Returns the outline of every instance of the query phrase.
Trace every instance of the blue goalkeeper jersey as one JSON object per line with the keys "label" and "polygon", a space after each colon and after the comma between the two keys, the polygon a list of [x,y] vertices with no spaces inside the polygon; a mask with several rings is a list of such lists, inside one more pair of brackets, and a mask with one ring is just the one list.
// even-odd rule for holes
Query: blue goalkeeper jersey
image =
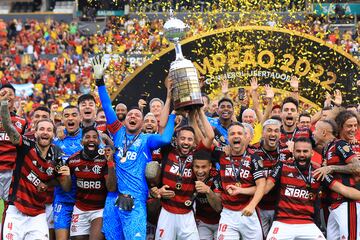
{"label": "blue goalkeeper jersey", "polygon": [[[166,126],[162,135],[156,134],[145,134],[141,133],[135,136],[135,135],[127,133],[125,126],[122,126],[111,106],[111,102],[106,90],[105,86],[99,86],[98,88],[101,101],[106,117],[109,130],[113,137],[114,145],[116,149],[115,158],[118,192],[125,194],[129,194],[139,200],[145,202],[148,196],[148,189],[145,177],[145,169],[148,162],[152,160],[152,151],[168,144],[170,144],[174,129],[174,125],[175,115],[170,115]],[[126,152],[126,157],[125,161],[121,161],[124,153],[124,147],[129,146]]]}
{"label": "blue goalkeeper jersey", "polygon": [[209,117],[207,118],[211,126],[213,127],[215,136],[215,140],[221,144],[223,146],[227,145],[229,144],[228,140],[228,136],[227,129],[222,126],[220,120],[221,119],[215,118],[211,118]]}
{"label": "blue goalkeeper jersey", "polygon": [[[64,153],[62,160],[64,164],[67,163],[68,158],[75,153],[79,151],[83,148],[81,144],[82,136],[82,130],[80,129],[77,135],[73,136],[66,135],[66,137],[62,140],[58,139],[54,140],[54,144],[61,148]],[[56,202],[75,203],[76,189],[76,182],[73,176],[72,177],[72,187],[70,192],[64,192],[60,186],[55,187],[54,196],[54,202]]]}

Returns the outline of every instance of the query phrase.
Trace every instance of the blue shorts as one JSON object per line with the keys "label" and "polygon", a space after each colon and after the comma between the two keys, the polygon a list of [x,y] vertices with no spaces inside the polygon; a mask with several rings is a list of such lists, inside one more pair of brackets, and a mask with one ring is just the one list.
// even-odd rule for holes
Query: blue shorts
{"label": "blue shorts", "polygon": [[124,239],[128,239],[145,240],[146,238],[147,213],[146,208],[146,202],[144,201],[136,201],[135,199],[135,206],[133,210],[131,211],[127,211],[121,210],[117,208],[117,211],[121,224],[119,231],[121,231],[123,234]]}
{"label": "blue shorts", "polygon": [[55,202],[53,203],[54,213],[54,228],[55,230],[60,229],[70,229],[71,222],[74,205],[74,203],[69,203]]}
{"label": "blue shorts", "polygon": [[119,216],[117,212],[117,207],[115,206],[115,202],[118,195],[118,193],[114,192],[109,192],[107,196],[103,213],[103,222],[102,231],[104,234],[106,240],[120,240],[124,239],[122,232],[118,229],[121,229],[121,222],[119,218]]}

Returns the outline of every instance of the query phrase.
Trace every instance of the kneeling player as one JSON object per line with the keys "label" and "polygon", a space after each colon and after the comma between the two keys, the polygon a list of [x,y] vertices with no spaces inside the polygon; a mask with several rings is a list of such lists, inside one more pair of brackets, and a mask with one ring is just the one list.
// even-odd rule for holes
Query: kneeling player
{"label": "kneeling player", "polygon": [[77,188],[76,195],[76,200],[71,223],[70,232],[71,239],[78,240],[83,239],[98,240],[105,239],[101,232],[103,211],[107,190],[112,191],[116,191],[116,183],[113,159],[113,152],[104,152],[103,149],[99,149],[100,141],[98,131],[93,127],[87,127],[83,129],[82,142],[84,149],[76,153],[69,158],[69,165],[71,172],[75,175]]}

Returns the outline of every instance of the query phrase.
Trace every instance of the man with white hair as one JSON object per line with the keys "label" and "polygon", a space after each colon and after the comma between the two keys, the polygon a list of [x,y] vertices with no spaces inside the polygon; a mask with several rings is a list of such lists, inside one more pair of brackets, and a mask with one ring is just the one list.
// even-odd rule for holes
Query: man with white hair
{"label": "man with white hair", "polygon": [[[280,143],[281,127],[281,122],[275,119],[267,119],[263,124],[262,138],[260,142],[257,143],[250,147],[258,156],[262,158],[263,162],[264,174],[266,178],[278,161],[286,161],[291,158],[291,154],[286,144],[284,143]],[[273,221],[275,211],[275,207],[274,203],[276,199],[277,193],[277,189],[274,189],[264,196],[258,206],[260,209],[260,215],[262,227],[265,236],[267,235]]]}
{"label": "man with white hair", "polygon": [[254,134],[251,142],[249,143],[252,144],[256,143],[260,141],[261,135],[262,127],[260,123],[258,123],[256,114],[254,110],[249,108],[247,108],[242,114],[242,123],[246,123],[251,125],[252,126],[254,130]]}
{"label": "man with white hair", "polygon": [[242,115],[242,122],[245,123],[251,124],[253,127],[254,125],[257,120],[256,114],[254,110],[249,108],[248,108],[246,109],[245,109]]}

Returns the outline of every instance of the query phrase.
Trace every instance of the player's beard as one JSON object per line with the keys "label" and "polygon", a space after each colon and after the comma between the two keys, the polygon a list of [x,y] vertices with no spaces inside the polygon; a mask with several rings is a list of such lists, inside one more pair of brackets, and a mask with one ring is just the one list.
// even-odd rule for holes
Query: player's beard
{"label": "player's beard", "polygon": [[88,146],[84,146],[84,152],[89,159],[93,159],[94,157],[98,155],[99,146],[95,146],[95,149],[93,150],[89,150]]}
{"label": "player's beard", "polygon": [[38,146],[42,147],[43,148],[44,148],[50,145],[52,141],[50,140],[45,140],[40,138],[42,137],[38,136],[37,135],[36,139]]}
{"label": "player's beard", "polygon": [[301,162],[304,162],[305,159],[306,164],[302,165],[303,164],[299,164],[299,161],[300,159],[296,159],[295,157],[295,163],[298,168],[302,171],[304,171],[308,169],[309,167],[309,165],[311,161],[311,157],[307,157],[309,158],[302,159],[301,158]]}
{"label": "player's beard", "polygon": [[125,120],[126,116],[125,114],[119,114],[118,117],[119,121],[121,121],[121,122]]}

